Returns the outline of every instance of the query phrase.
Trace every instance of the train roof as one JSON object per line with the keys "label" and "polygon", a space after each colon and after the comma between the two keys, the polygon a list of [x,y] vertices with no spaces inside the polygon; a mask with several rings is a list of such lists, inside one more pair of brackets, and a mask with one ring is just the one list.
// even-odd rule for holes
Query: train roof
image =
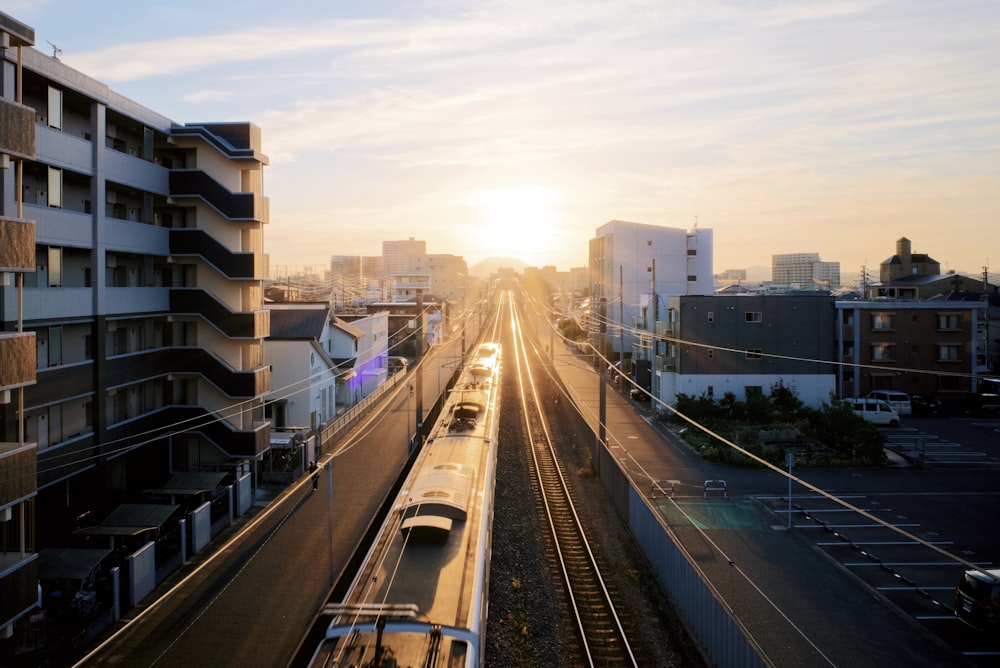
{"label": "train roof", "polygon": [[[488,562],[489,524],[495,476],[500,349],[495,343],[478,345],[449,395],[386,520],[343,602],[326,608],[333,617],[326,634],[328,640],[339,638],[335,651],[339,665],[383,665],[377,661],[395,661],[399,666],[414,665],[466,666],[480,651],[479,630]],[[439,663],[425,664],[431,654],[437,656]]]}

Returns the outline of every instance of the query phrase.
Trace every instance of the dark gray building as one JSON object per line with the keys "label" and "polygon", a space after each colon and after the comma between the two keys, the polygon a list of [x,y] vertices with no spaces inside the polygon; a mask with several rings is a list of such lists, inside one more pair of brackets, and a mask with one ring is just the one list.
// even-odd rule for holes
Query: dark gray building
{"label": "dark gray building", "polygon": [[769,394],[772,387],[779,383],[793,390],[806,405],[817,407],[835,391],[836,372],[832,362],[835,352],[834,329],[835,317],[834,298],[828,295],[788,295],[680,296],[667,297],[667,320],[658,323],[652,380],[654,395],[667,404],[674,404],[678,394],[719,398],[729,391],[741,400],[751,393]]}

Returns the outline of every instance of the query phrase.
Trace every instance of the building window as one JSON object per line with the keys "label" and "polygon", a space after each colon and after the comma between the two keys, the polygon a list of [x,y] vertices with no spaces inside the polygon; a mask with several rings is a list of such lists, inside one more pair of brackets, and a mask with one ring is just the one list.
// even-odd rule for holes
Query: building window
{"label": "building window", "polygon": [[697,250],[695,249],[688,249],[687,251],[687,255],[690,256],[696,256],[697,254]]}
{"label": "building window", "polygon": [[707,322],[711,323],[714,322],[714,312],[712,311],[708,311],[707,314]]}
{"label": "building window", "polygon": [[845,358],[850,358],[854,356],[854,342],[844,342],[843,347],[843,353],[842,353]]}
{"label": "building window", "polygon": [[895,344],[883,343],[880,343],[871,345],[871,357],[873,361],[892,361],[895,359],[894,354]]}
{"label": "building window", "polygon": [[707,358],[709,359],[713,359],[714,357],[714,349],[710,348],[707,351]]}
{"label": "building window", "polygon": [[954,312],[950,314],[938,314],[938,323],[937,330],[958,331],[960,328],[960,316]]}
{"label": "building window", "polygon": [[48,206],[56,208],[62,208],[62,170],[54,167],[48,167],[48,185],[47,202]]}
{"label": "building window", "polygon": [[749,349],[745,351],[745,359],[762,359],[762,349],[757,348],[755,349]]}
{"label": "building window", "polygon": [[746,399],[758,398],[763,396],[763,388],[760,386],[745,386],[744,390]]}
{"label": "building window", "polygon": [[48,265],[48,269],[47,273],[48,279],[48,287],[62,287],[63,249],[60,247],[48,247],[47,251]]}
{"label": "building window", "polygon": [[871,315],[872,330],[893,330],[893,314],[887,313],[875,313]]}
{"label": "building window", "polygon": [[938,344],[938,362],[956,362],[961,361],[962,347],[960,344]]}
{"label": "building window", "polygon": [[714,386],[710,385],[707,388],[706,392],[706,396],[710,399],[714,397]]}
{"label": "building window", "polygon": [[762,323],[762,312],[750,311],[752,312],[745,312],[745,322],[750,323]]}
{"label": "building window", "polygon": [[695,275],[687,275],[687,281],[690,282],[696,282],[697,280],[697,276]]}
{"label": "building window", "polygon": [[63,98],[61,89],[50,86],[48,88],[48,105],[47,114],[48,112],[47,122],[48,126],[55,129],[62,129],[62,102]]}

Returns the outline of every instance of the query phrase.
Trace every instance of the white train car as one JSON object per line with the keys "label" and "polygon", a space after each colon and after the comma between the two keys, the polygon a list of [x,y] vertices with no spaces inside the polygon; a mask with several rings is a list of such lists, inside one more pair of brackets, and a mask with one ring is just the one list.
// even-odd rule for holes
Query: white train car
{"label": "white train car", "polygon": [[379,533],[341,604],[328,606],[326,612],[332,615],[323,644],[314,656],[313,665],[373,667],[394,666],[476,668],[483,665],[487,604],[501,381],[501,347],[494,342],[477,345],[443,405],[442,410]]}

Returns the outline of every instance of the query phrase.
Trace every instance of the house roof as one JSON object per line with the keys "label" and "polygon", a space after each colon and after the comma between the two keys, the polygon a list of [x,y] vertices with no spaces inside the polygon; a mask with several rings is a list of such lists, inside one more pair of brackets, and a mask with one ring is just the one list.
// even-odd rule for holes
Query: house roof
{"label": "house roof", "polygon": [[270,310],[270,339],[297,339],[320,340],[328,319],[328,308],[323,306],[313,309]]}
{"label": "house roof", "polygon": [[[924,263],[933,263],[937,264],[937,261],[932,258],[927,254],[914,253],[910,255],[911,260],[911,264]],[[902,260],[898,253],[880,263],[883,265],[898,264],[902,264]]]}
{"label": "house roof", "polygon": [[100,525],[78,529],[73,533],[93,535],[136,535],[148,530],[159,529],[181,506],[164,504],[121,504]]}
{"label": "house roof", "polygon": [[337,317],[335,317],[332,322],[332,326],[357,339],[364,337],[365,332],[359,328]]}
{"label": "house roof", "polygon": [[938,283],[954,285],[956,274],[948,274],[944,275],[939,274],[935,275],[913,275],[905,276],[889,281],[881,281],[872,283],[869,285],[880,286],[915,286],[913,287],[932,285]]}
{"label": "house roof", "polygon": [[202,492],[213,491],[221,484],[227,474],[215,472],[181,472],[176,474],[161,488],[145,490],[147,494],[174,495],[194,495]]}
{"label": "house roof", "polygon": [[112,550],[99,548],[44,548],[39,553],[39,580],[48,580],[66,579],[73,580],[85,580],[91,577],[98,569],[104,560],[112,554]]}

